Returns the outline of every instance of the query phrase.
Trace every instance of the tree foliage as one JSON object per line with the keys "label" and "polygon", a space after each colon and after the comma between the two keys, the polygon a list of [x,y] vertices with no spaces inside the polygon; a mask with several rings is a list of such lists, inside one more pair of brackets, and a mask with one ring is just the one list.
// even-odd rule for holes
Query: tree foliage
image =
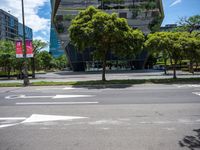
{"label": "tree foliage", "polygon": [[105,81],[105,70],[107,58],[107,55],[112,52],[120,56],[124,55],[133,54],[137,51],[141,49],[142,44],[144,40],[144,37],[141,31],[137,30],[133,30],[132,28],[128,26],[126,19],[122,18],[118,18],[116,14],[108,14],[100,10],[95,9],[94,7],[90,6],[85,10],[80,12],[77,17],[73,20],[69,29],[70,35],[71,40],[76,47],[81,51],[85,50],[87,48],[91,48],[91,47],[95,49],[95,56],[102,61],[103,70],[102,75],[102,80]]}
{"label": "tree foliage", "polygon": [[186,59],[190,60],[190,62],[193,69],[193,64],[194,62],[199,60],[200,53],[199,48],[200,50],[200,40],[196,36],[191,34],[187,32],[156,32],[156,33],[148,35],[148,39],[145,43],[145,46],[149,48],[151,51],[156,52],[163,55],[161,56],[167,59],[169,58],[172,66],[173,66],[174,73],[173,77],[176,78],[176,68],[178,61],[182,60],[183,58]]}
{"label": "tree foliage", "polygon": [[188,18],[186,17],[181,18],[179,22],[179,27],[175,30],[178,31],[185,31],[191,33],[198,29],[199,29],[200,25],[200,15],[195,15]]}
{"label": "tree foliage", "polygon": [[[22,74],[23,66],[23,62],[24,62],[23,58],[16,58],[15,46],[13,42],[12,41],[8,41],[0,40],[0,71],[2,75],[5,75],[5,72],[7,76],[10,77],[10,73],[12,72],[12,74]],[[68,66],[68,62],[65,55],[63,55],[58,58],[54,58],[46,51],[41,51],[45,46],[46,48],[46,43],[42,42],[43,41],[35,40],[37,41],[33,41],[33,45],[35,53],[34,58],[34,66],[36,70],[44,70],[57,69],[61,70]],[[29,70],[33,67],[31,63],[33,59],[27,58],[29,62],[28,64],[29,64],[28,68]]]}

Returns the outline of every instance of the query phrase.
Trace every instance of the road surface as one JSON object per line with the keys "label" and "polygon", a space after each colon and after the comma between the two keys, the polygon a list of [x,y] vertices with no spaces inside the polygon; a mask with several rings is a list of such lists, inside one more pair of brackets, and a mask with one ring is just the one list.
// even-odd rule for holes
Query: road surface
{"label": "road surface", "polygon": [[[200,132],[194,129],[200,129],[200,85],[161,85],[147,84],[145,85],[138,85],[121,88],[77,88],[60,86],[44,87],[26,87],[0,88],[0,150],[187,150],[189,146],[193,146],[197,148],[200,143],[200,139],[196,135]],[[187,138],[189,142],[185,144],[183,138]],[[194,138],[198,143],[194,145]],[[188,139],[187,136],[193,137]]]}

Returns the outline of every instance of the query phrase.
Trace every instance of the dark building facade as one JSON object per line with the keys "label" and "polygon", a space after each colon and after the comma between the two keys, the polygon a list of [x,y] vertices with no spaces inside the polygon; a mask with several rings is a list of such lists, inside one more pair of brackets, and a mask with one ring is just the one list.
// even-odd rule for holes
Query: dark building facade
{"label": "dark building facade", "polygon": [[[88,62],[94,61],[90,53],[90,49],[86,50],[82,54],[78,52],[74,46],[70,44],[70,41],[68,32],[68,28],[72,19],[78,14],[80,10],[86,9],[87,7],[91,5],[99,9],[103,9],[106,13],[113,13],[113,12],[117,13],[119,17],[126,18],[130,26],[135,29],[135,28],[140,29],[146,34],[150,33],[153,30],[158,30],[161,24],[164,17],[163,7],[162,4],[162,0],[122,0],[118,1],[114,0],[51,0],[52,8],[52,22],[55,28],[57,35],[61,42],[61,44],[66,53],[72,68],[75,71],[84,71]],[[130,60],[137,69],[143,69],[144,65],[147,58],[147,52],[143,51],[138,55],[136,59],[134,58]],[[110,61],[118,59],[114,56],[109,56]],[[128,61],[126,60],[120,60],[123,61]]]}

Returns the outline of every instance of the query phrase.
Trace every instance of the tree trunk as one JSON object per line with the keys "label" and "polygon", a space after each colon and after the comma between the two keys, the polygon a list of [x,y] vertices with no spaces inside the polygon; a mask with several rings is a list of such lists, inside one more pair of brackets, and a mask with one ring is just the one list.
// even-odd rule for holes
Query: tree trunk
{"label": "tree trunk", "polygon": [[175,63],[173,65],[173,79],[177,79],[176,73],[176,69],[177,63],[175,60]]}
{"label": "tree trunk", "polygon": [[167,75],[167,59],[164,59],[164,63],[165,67],[164,70],[164,74]]}
{"label": "tree trunk", "polygon": [[190,69],[189,67],[190,73],[192,73],[194,75],[193,62],[194,61],[190,61]]}
{"label": "tree trunk", "polygon": [[8,77],[8,79],[10,79],[10,75],[11,69],[9,66],[7,69]]}
{"label": "tree trunk", "polygon": [[35,58],[33,58],[35,57],[31,58],[32,64],[32,68],[31,66],[32,72],[32,78],[35,79]]}
{"label": "tree trunk", "polygon": [[106,74],[106,54],[103,59],[103,64],[102,68],[103,66],[102,77],[102,81],[106,81],[105,72]]}

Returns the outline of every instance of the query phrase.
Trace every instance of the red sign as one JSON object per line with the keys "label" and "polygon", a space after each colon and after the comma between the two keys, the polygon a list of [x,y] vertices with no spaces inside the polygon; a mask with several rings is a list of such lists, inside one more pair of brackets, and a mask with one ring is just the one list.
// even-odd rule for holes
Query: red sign
{"label": "red sign", "polygon": [[33,51],[32,40],[26,40],[26,57],[29,58],[33,57]]}
{"label": "red sign", "polygon": [[16,41],[16,58],[23,58],[23,48],[22,41]]}

